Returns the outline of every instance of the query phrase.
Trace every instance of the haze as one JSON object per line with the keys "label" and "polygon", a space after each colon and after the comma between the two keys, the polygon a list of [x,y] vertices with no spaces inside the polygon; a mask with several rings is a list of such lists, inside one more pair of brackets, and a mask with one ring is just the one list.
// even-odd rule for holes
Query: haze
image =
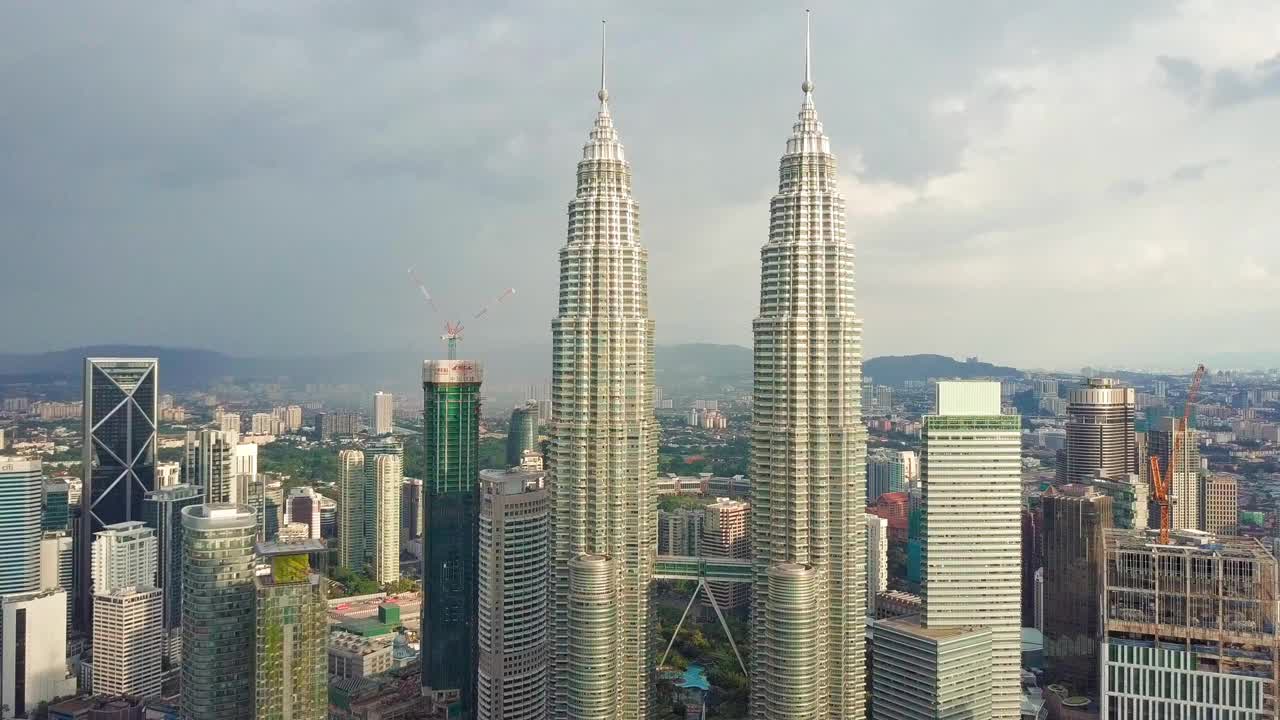
{"label": "haze", "polygon": [[[6,3],[0,13],[0,296],[6,351],[36,351],[102,342],[152,343],[271,355],[417,347],[435,353],[444,320],[468,317],[510,285],[519,293],[468,329],[466,343],[488,348],[547,342],[575,167],[596,109],[600,17],[608,17],[610,103],[634,170],[659,343],[706,342],[748,344],[778,159],[802,98],[803,5],[771,2],[677,3],[405,3]],[[1280,4],[1258,2],[813,3],[815,100],[843,172],[867,355],[935,352],[1045,368],[1131,362],[1206,352],[1280,351],[1280,267],[1277,120],[1280,116]],[[433,314],[405,273],[414,265],[444,312]]]}

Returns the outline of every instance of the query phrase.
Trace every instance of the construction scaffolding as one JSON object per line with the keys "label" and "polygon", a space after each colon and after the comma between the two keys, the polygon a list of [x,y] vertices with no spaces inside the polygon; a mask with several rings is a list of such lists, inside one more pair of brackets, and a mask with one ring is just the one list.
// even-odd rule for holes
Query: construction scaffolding
{"label": "construction scaffolding", "polygon": [[[1258,714],[1240,717],[1275,717],[1278,639],[1276,630],[1277,588],[1276,560],[1256,538],[1218,537],[1195,530],[1173,530],[1167,544],[1159,543],[1159,531],[1105,530],[1104,615],[1108,667],[1113,664],[1120,670],[1135,663],[1157,663],[1160,670],[1203,677],[1202,672],[1235,678],[1232,684],[1259,702]],[[1104,680],[1114,697],[1163,697],[1174,704],[1193,700],[1195,684],[1178,692],[1179,680],[1170,678],[1171,695],[1146,695],[1147,690],[1121,687],[1124,673],[1113,672],[1109,683],[1104,668]],[[1126,652],[1134,649],[1149,648],[1147,655]]]}

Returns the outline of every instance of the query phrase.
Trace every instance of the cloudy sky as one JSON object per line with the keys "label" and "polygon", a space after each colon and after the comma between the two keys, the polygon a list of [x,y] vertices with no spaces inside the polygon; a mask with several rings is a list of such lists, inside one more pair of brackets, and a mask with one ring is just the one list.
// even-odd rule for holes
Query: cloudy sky
{"label": "cloudy sky", "polygon": [[[600,17],[608,17],[610,101],[633,167],[660,343],[700,341],[748,344],[776,165],[801,100],[804,3],[435,3],[380,0],[360,2],[7,2],[0,9],[0,291],[6,351],[33,351],[102,342],[143,342],[205,347],[245,355],[432,347],[445,316],[467,316],[511,285],[518,294],[471,327],[467,342],[486,347],[546,342],[576,162],[595,113]],[[885,2],[812,2],[817,106],[841,165],[869,355],[936,352],[1049,368],[1143,359],[1199,351],[1280,350],[1280,5],[1273,1]],[[414,265],[445,312],[433,315],[405,273]]]}

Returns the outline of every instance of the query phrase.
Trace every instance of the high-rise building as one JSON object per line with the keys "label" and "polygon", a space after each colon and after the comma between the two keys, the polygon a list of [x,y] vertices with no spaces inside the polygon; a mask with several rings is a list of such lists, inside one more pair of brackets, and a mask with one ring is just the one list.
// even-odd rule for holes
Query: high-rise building
{"label": "high-rise building", "polygon": [[364,470],[365,460],[363,452],[352,449],[345,449],[339,452],[337,490],[340,503],[338,564],[357,572],[364,569],[371,554],[366,546],[367,539],[365,521],[366,515],[367,477]]}
{"label": "high-rise building", "polygon": [[0,595],[40,591],[40,576],[41,542],[43,527],[41,507],[44,484],[42,477],[42,464],[40,460],[5,456],[0,456]]}
{"label": "high-rise building", "polygon": [[1199,510],[1199,528],[1207,532],[1218,534],[1235,534],[1238,523],[1239,502],[1238,497],[1238,484],[1236,478],[1230,475],[1202,473],[1198,490]]}
{"label": "high-rise building", "polygon": [[373,434],[378,436],[392,434],[393,428],[394,395],[379,391],[374,394],[372,411],[373,425]]}
{"label": "high-rise building", "polygon": [[181,462],[162,462],[156,464],[155,477],[155,488],[158,489],[182,483],[183,482]]}
{"label": "high-rise building", "polygon": [[949,720],[961,718],[983,719],[992,717],[992,631],[988,627],[974,626],[927,627],[917,615],[874,621],[870,716],[878,720]]}
{"label": "high-rise building", "polygon": [[277,433],[280,427],[279,419],[270,413],[253,413],[250,419],[250,433],[256,435],[273,435]]}
{"label": "high-rise building", "polygon": [[0,718],[32,717],[39,704],[75,694],[77,685],[75,676],[68,672],[66,655],[67,643],[65,617],[68,594],[59,588],[0,595]]}
{"label": "high-rise building", "polygon": [[[1195,431],[1182,428],[1182,418],[1164,417],[1159,419],[1156,429],[1150,430],[1146,433],[1149,454],[1158,457],[1163,479],[1170,489],[1171,513],[1171,526],[1176,529],[1199,529],[1199,485],[1200,455]],[[1172,457],[1176,436],[1182,436],[1178,441],[1178,458]],[[1149,484],[1149,467],[1144,463],[1142,471]]]}
{"label": "high-rise building", "polygon": [[1132,473],[1120,478],[1095,478],[1089,483],[1092,487],[1111,498],[1113,514],[1112,526],[1121,529],[1143,529],[1149,527],[1149,488],[1142,476]]}
{"label": "high-rise building", "polygon": [[181,634],[184,561],[182,512],[184,508],[203,504],[203,492],[201,488],[187,484],[179,484],[153,491],[145,495],[141,519],[146,525],[154,530],[157,543],[157,567],[155,584],[162,590],[162,621],[165,634],[165,657],[172,666],[181,658],[182,640]]}
{"label": "high-rise building", "polygon": [[1103,635],[1100,618],[1104,531],[1112,527],[1113,514],[1111,498],[1088,485],[1070,484],[1044,492],[1042,497],[1044,562],[1043,569],[1043,626],[1046,681],[1069,686],[1075,695],[1097,698],[1099,665],[1098,648]]}
{"label": "high-rise building", "polygon": [[420,538],[424,529],[425,516],[422,511],[423,495],[423,483],[421,479],[407,477],[403,479],[401,498],[401,544]]}
{"label": "high-rise building", "polygon": [[320,524],[321,538],[328,540],[338,537],[339,529],[337,507],[337,503],[332,499],[320,494]]}
{"label": "high-rise building", "polygon": [[[302,523],[308,528],[308,537],[318,539],[322,538],[320,526],[321,520],[320,507],[321,497],[311,486],[291,487],[286,505],[285,518],[285,523]],[[340,469],[345,466],[340,463]]]}
{"label": "high-rise building", "polygon": [[[60,589],[66,591],[73,586],[74,566],[73,538],[65,531],[45,532],[41,539],[40,552],[40,591]],[[66,605],[66,630],[69,634],[72,629],[72,607],[69,601]]]}
{"label": "high-rise building", "polygon": [[424,482],[425,533],[423,537],[423,585],[437,590],[427,593],[421,613],[422,681],[425,694],[438,706],[447,707],[450,715],[473,716],[475,709],[476,660],[474,651],[477,608],[479,434],[482,370],[476,362],[451,359],[426,361],[423,368],[425,477]]}
{"label": "high-rise building", "polygon": [[1036,602],[1035,598],[1037,573],[1042,569],[1044,560],[1043,545],[1043,515],[1040,508],[1025,507],[1021,513],[1021,570],[1022,596],[1021,603],[1022,627],[1040,627],[1035,618]]}
{"label": "high-rise building", "polygon": [[258,484],[257,461],[257,445],[253,443],[237,443],[233,447],[231,460],[233,480],[231,497],[227,502],[250,505],[261,515],[262,508],[261,504],[262,498],[261,489]]}
{"label": "high-rise building", "polygon": [[258,720],[326,720],[328,707],[327,643],[328,624],[325,580],[310,563],[311,553],[325,552],[325,544],[317,539],[291,543],[260,543],[256,548],[259,558],[268,568],[255,576],[256,605],[254,717]]}
{"label": "high-rise building", "polygon": [[508,470],[482,470],[480,476],[478,603],[478,661],[476,705],[476,720],[542,720],[546,711],[548,614],[549,500],[543,472],[515,468]]}
{"label": "high-rise building", "polygon": [[154,358],[85,358],[82,414],[83,424],[81,519],[75,539],[77,567],[75,597],[77,609],[77,627],[91,628],[92,593],[89,575],[92,535],[109,524],[139,519],[144,495],[155,488],[155,480],[158,377],[158,361]]}
{"label": "high-rise building", "polygon": [[917,454],[912,451],[900,451],[880,450],[869,456],[867,462],[867,489],[866,498],[868,503],[872,503],[884,493],[905,492],[919,480],[919,462]]}
{"label": "high-rise building", "polygon": [[1001,414],[999,382],[937,382],[937,411],[924,419],[922,466],[924,545],[923,593],[925,600],[924,625],[929,628],[984,626],[991,629],[992,720],[1018,720],[1020,711],[1021,631],[1021,417]]}
{"label": "high-rise building", "polygon": [[216,503],[229,502],[235,494],[237,484],[235,454],[239,439],[238,432],[203,429],[196,431],[187,431],[184,450],[183,483],[204,488],[205,502]]}
{"label": "high-rise building", "polygon": [[888,541],[889,529],[887,520],[876,515],[864,514],[866,525],[866,575],[867,579],[866,602],[867,618],[875,618],[875,599],[877,594],[888,590],[889,567],[888,562]]}
{"label": "high-rise building", "polygon": [[400,505],[403,474],[401,456],[390,453],[378,453],[368,456],[372,461],[371,475],[368,482],[373,494],[373,519],[371,539],[373,547],[372,570],[369,576],[380,585],[397,581],[400,576]]}
{"label": "high-rise building", "polygon": [[659,510],[657,514],[658,531],[657,536],[657,554],[662,555],[696,556],[701,554],[700,546],[705,513],[702,509],[680,508],[672,510]]}
{"label": "high-rise building", "polygon": [[506,446],[506,463],[508,467],[516,467],[520,465],[525,451],[537,450],[538,422],[536,402],[529,402],[525,406],[514,408],[511,414]]}
{"label": "high-rise building", "polygon": [[1280,639],[1277,634],[1277,570],[1275,557],[1254,538],[1215,537],[1197,530],[1174,530],[1168,544],[1159,544],[1157,531],[1107,530],[1105,535],[1104,590],[1100,717],[1145,720],[1182,717],[1203,720],[1258,720],[1275,717]]}
{"label": "high-rise building", "polygon": [[261,473],[259,477],[258,485],[261,489],[260,512],[261,538],[269,540],[275,537],[283,520],[283,516],[285,504],[284,484],[279,475],[272,473]]}
{"label": "high-rise building", "polygon": [[653,410],[654,374],[654,325],[648,314],[647,250],[639,243],[639,211],[631,193],[631,171],[611,115],[602,72],[598,114],[577,166],[576,196],[569,202],[567,239],[559,254],[561,293],[552,326],[553,352],[549,463],[552,498],[552,647],[549,716],[555,720],[584,717],[638,720],[653,713],[650,590],[654,570],[656,497],[651,486],[657,471],[658,430]]}
{"label": "high-rise building", "polygon": [[314,428],[319,440],[325,442],[341,437],[350,437],[355,435],[362,429],[359,414],[348,412],[331,412],[329,413],[319,413],[315,416]]}
{"label": "high-rise building", "polygon": [[67,531],[70,527],[70,484],[62,480],[53,479],[44,481],[44,491],[42,529],[47,532]]}
{"label": "high-rise building", "polygon": [[258,526],[252,509],[246,506],[219,503],[189,506],[182,510],[184,556],[182,622],[181,719],[186,720],[249,720],[254,717],[255,659],[255,564],[254,545]]}
{"label": "high-rise building", "polygon": [[162,659],[164,654],[163,593],[156,585],[157,563],[157,542],[154,530],[139,520],[108,525],[96,534],[92,550],[94,598],[92,688],[98,694],[149,697],[161,695]]}
{"label": "high-rise building", "polygon": [[215,421],[218,425],[218,429],[223,432],[236,433],[238,434],[241,430],[241,419],[239,413],[219,412],[216,415]]}
{"label": "high-rise building", "polygon": [[1117,381],[1107,378],[1090,378],[1083,385],[1071,389],[1067,396],[1066,443],[1062,462],[1057,469],[1057,478],[1060,483],[1087,483],[1100,472],[1110,479],[1121,478],[1134,471],[1136,396],[1134,389],[1120,386]]}
{"label": "high-rise building", "polygon": [[[855,311],[854,252],[845,232],[845,205],[834,158],[815,109],[806,35],[806,63],[802,106],[780,163],[778,192],[772,197],[769,236],[761,252],[760,312],[754,323],[754,393],[750,456],[752,487],[752,544],[755,562],[752,612],[751,713],[753,718],[813,717],[862,718],[865,714],[865,518],[866,431],[861,418],[861,322]],[[790,630],[798,599],[814,592],[811,633]],[[801,682],[789,666],[792,658],[813,672]]]}
{"label": "high-rise building", "polygon": [[[751,505],[746,502],[721,497],[704,508],[701,529],[700,555],[706,558],[721,558],[745,560],[751,558],[750,517]],[[722,612],[749,606],[750,588],[747,584],[718,582],[707,582],[707,587]]]}

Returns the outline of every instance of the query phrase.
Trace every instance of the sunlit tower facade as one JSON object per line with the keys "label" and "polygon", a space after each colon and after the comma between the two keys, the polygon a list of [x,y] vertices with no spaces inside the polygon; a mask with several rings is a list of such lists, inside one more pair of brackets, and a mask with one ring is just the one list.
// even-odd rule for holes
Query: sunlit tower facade
{"label": "sunlit tower facade", "polygon": [[759,316],[754,321],[754,392],[750,461],[754,578],[752,614],[751,717],[757,720],[792,718],[861,719],[865,714],[865,431],[861,415],[861,323],[855,311],[854,254],[846,235],[844,199],[839,191],[836,163],[815,110],[807,38],[803,104],[780,163],[778,192],[772,199],[768,240],[762,248]]}
{"label": "sunlit tower facade", "polygon": [[582,718],[641,720],[653,714],[650,599],[656,549],[656,501],[652,486],[657,470],[658,432],[653,410],[653,323],[649,316],[647,288],[647,250],[639,243],[638,206],[632,198],[630,168],[611,117],[602,56],[599,111],[578,165],[575,198],[569,203],[567,241],[560,251],[560,290],[557,316],[553,319],[552,416],[548,429],[552,506],[552,584],[550,717],[559,720]]}

